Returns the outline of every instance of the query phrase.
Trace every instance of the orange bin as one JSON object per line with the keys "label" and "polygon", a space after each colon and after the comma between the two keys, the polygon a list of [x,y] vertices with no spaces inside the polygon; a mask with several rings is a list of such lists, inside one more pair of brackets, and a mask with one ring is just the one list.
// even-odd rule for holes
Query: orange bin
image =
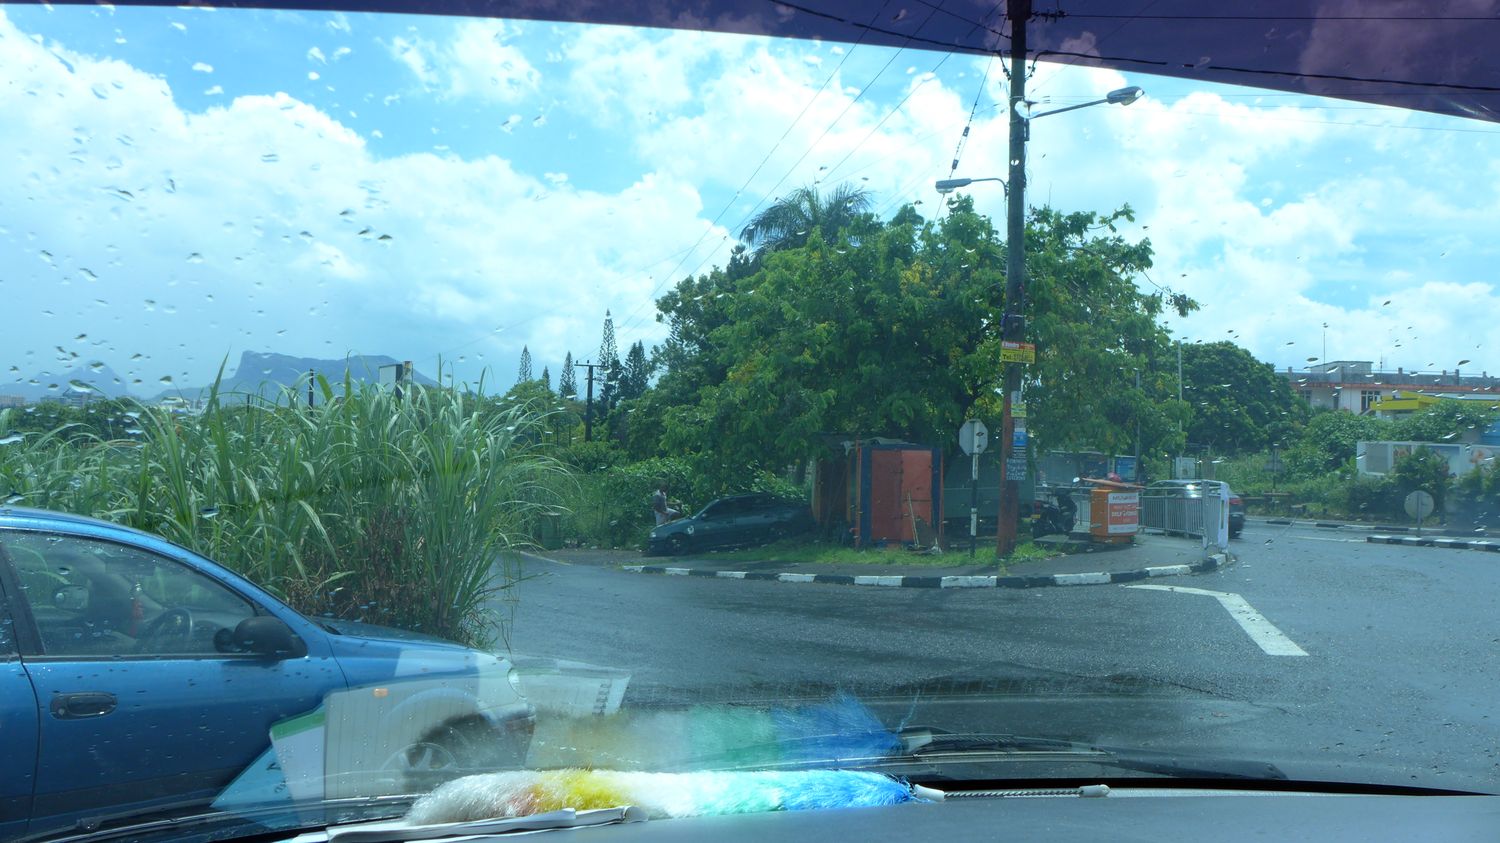
{"label": "orange bin", "polygon": [[1139,514],[1140,500],[1138,491],[1106,486],[1098,486],[1090,491],[1090,521],[1089,530],[1092,541],[1102,543],[1131,543],[1139,528]]}

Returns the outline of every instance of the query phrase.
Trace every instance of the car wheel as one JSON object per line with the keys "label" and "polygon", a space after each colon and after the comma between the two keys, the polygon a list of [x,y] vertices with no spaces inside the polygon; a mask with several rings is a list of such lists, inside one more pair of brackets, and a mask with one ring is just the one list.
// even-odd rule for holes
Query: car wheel
{"label": "car wheel", "polygon": [[419,740],[393,753],[386,762],[385,769],[394,774],[408,791],[424,792],[448,780],[467,774],[519,768],[524,765],[526,747],[513,735],[496,730],[488,722],[475,718],[438,727]]}

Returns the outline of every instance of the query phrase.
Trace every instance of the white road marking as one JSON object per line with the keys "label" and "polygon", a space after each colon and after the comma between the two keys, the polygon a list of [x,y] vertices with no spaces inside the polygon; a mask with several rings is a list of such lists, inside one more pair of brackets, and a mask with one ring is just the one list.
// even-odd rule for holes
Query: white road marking
{"label": "white road marking", "polygon": [[1292,535],[1288,537],[1300,540],[1347,543],[1366,543],[1365,539],[1351,539],[1310,536]]}
{"label": "white road marking", "polygon": [[1191,573],[1191,567],[1184,564],[1176,565],[1148,567],[1144,569],[1150,577],[1155,577],[1179,575],[1186,575]]}
{"label": "white road marking", "polygon": [[668,575],[685,576],[689,575],[689,569],[678,567],[669,567],[664,569],[664,573]]}
{"label": "white road marking", "polygon": [[778,575],[778,581],[786,583],[792,583],[796,582],[807,583],[814,582],[813,577],[816,575],[810,574],[782,573]]}
{"label": "white road marking", "polygon": [[1231,616],[1260,648],[1269,655],[1286,656],[1307,656],[1307,653],[1255,610],[1238,594],[1184,587],[1159,585],[1134,585],[1125,587],[1174,592],[1214,597],[1229,612]]}
{"label": "white road marking", "polygon": [[722,570],[717,572],[716,577],[723,578],[745,579],[747,572],[739,571],[726,571]]}
{"label": "white road marking", "polygon": [[854,577],[854,584],[859,585],[870,585],[877,586],[898,587],[902,586],[904,577],[892,575],[858,575]]}

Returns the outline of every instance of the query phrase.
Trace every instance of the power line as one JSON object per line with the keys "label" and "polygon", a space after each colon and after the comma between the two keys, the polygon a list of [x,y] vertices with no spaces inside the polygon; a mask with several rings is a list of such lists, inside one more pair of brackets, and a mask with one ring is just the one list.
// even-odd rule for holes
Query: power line
{"label": "power line", "polygon": [[[855,96],[851,99],[834,119],[808,146],[798,158],[766,193],[768,196],[773,195],[776,191],[817,146],[843,118],[865,95],[874,85],[885,72],[904,51],[907,47],[903,46],[897,49],[875,75],[867,85],[863,86]],[[765,201],[764,197],[759,199],[736,227],[736,229],[740,229],[752,219],[757,211]],[[627,316],[626,320],[622,321],[622,326],[634,324],[636,315],[647,302],[642,302]],[[696,276],[710,260],[713,255],[709,254],[689,273],[689,276]],[[911,37],[915,37],[915,33],[920,31],[932,18],[936,13],[936,8],[918,24]],[[877,20],[879,16],[889,4],[890,0],[886,1],[871,20]],[[880,31],[871,25],[860,25],[867,31]],[[788,5],[775,0],[767,0],[778,5]],[[649,300],[654,300],[656,291],[655,289]],[[726,235],[721,241],[728,240]],[[657,291],[662,287],[658,284]],[[864,37],[862,33],[860,44]],[[675,276],[676,269],[672,272]],[[726,204],[726,212],[729,205]]]}
{"label": "power line", "polygon": [[977,113],[979,102],[987,85],[988,77],[993,65],[995,56],[993,54],[986,64],[985,71],[978,87],[964,128],[956,145],[950,168],[949,177],[951,178],[957,170],[962,153],[968,140],[974,119]]}

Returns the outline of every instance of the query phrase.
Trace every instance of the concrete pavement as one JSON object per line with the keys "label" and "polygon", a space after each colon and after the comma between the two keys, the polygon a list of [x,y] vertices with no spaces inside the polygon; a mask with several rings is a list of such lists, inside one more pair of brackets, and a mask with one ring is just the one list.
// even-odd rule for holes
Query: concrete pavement
{"label": "concrete pavement", "polygon": [[1094,588],[1004,589],[788,588],[778,581],[729,583],[697,577],[642,577],[605,564],[564,564],[529,558],[516,598],[509,643],[515,652],[612,666],[631,672],[626,708],[788,703],[843,691],[857,695],[890,725],[921,724],[957,731],[1003,732],[1267,760],[1296,776],[1500,791],[1500,646],[1500,566],[1476,565],[1471,557],[1392,545],[1367,545],[1364,539],[1310,527],[1251,525],[1234,547],[1240,561],[1216,573]]}

